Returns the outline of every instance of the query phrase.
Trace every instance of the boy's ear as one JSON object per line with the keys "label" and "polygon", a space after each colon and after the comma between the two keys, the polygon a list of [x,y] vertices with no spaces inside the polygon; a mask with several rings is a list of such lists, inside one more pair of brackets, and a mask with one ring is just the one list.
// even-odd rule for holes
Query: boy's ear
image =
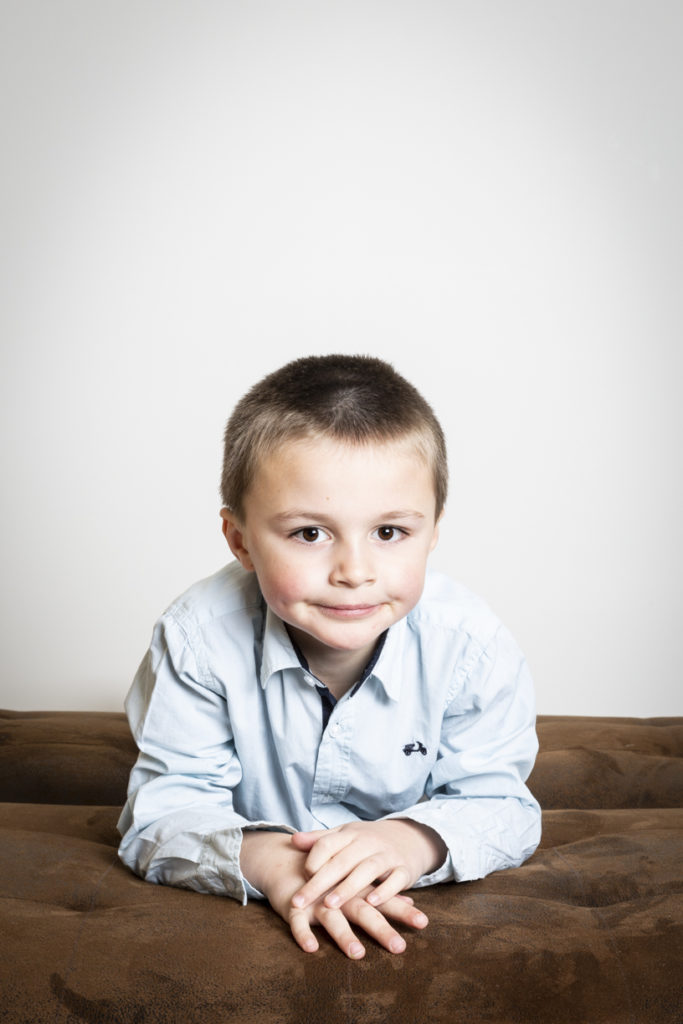
{"label": "boy's ear", "polygon": [[230,510],[226,508],[221,508],[222,527],[222,531],[232,552],[246,570],[250,571],[254,571],[254,566],[245,543],[244,532],[243,527],[238,520]]}

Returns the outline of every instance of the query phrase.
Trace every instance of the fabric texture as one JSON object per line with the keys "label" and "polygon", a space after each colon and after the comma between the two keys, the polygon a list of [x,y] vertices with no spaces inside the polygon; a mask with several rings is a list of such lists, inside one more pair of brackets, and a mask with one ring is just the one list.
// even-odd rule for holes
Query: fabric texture
{"label": "fabric texture", "polygon": [[389,629],[381,651],[364,681],[337,701],[323,733],[318,681],[301,662],[283,622],[265,605],[255,575],[234,562],[192,587],[161,616],[125,704],[140,754],[130,780],[129,799],[120,821],[122,860],[146,880],[239,898],[257,894],[246,883],[238,867],[242,829],[249,826],[287,831],[329,828],[352,821],[397,816],[424,823],[440,834],[450,854],[443,865],[416,885],[475,878],[521,863],[536,849],[540,836],[540,808],[524,784],[537,751],[533,686],[525,660],[508,631],[480,599],[439,573],[428,573],[423,596],[411,613]]}
{"label": "fabric texture", "polygon": [[0,712],[0,1019],[7,1024],[227,1024],[404,1024],[422,1021],[450,1024],[681,1024],[683,1013],[680,974],[683,942],[683,719],[601,719],[541,716],[538,721],[540,752],[528,785],[544,806],[543,838],[537,851],[525,864],[475,881],[437,886],[414,894],[431,921],[423,933],[406,935],[408,950],[397,958],[370,942],[365,960],[351,963],[322,935],[320,952],[307,956],[296,947],[283,922],[261,901],[242,906],[233,900],[145,883],[118,861],[116,824],[136,750],[123,715]]}

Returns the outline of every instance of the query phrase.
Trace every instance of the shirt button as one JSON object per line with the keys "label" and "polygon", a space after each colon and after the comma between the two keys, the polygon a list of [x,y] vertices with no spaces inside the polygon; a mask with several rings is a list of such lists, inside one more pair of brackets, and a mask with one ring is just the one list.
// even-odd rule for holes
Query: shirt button
{"label": "shirt button", "polygon": [[339,735],[340,731],[340,726],[339,724],[335,724],[331,726],[330,730],[330,734],[333,738]]}

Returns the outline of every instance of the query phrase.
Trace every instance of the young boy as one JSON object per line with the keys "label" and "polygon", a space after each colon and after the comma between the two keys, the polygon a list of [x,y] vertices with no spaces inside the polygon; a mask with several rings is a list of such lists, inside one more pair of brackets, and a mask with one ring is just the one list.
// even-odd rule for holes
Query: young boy
{"label": "young boy", "polygon": [[365,955],[358,929],[396,954],[406,949],[395,923],[422,929],[428,921],[403,890],[441,882],[473,879],[525,861],[540,838],[540,808],[524,785],[537,751],[532,684],[523,658],[509,634],[481,601],[443,576],[425,573],[446,499],[447,471],[444,437],[432,410],[416,390],[384,362],[370,357],[324,356],[299,359],[261,380],[238,404],[227,425],[222,483],[222,529],[236,561],[180,596],[160,619],[125,704],[139,752],[120,823],[122,860],[146,880],[231,896],[267,898],[305,952],[319,948],[313,927],[321,925],[351,959]]}

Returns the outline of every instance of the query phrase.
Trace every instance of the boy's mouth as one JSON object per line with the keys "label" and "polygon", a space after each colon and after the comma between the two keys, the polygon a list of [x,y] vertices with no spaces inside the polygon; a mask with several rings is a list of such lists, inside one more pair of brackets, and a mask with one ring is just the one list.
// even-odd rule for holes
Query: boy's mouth
{"label": "boy's mouth", "polygon": [[375,612],[378,607],[376,604],[355,604],[353,605],[340,605],[336,606],[328,605],[318,605],[319,610],[325,615],[336,618],[353,619],[366,617]]}

